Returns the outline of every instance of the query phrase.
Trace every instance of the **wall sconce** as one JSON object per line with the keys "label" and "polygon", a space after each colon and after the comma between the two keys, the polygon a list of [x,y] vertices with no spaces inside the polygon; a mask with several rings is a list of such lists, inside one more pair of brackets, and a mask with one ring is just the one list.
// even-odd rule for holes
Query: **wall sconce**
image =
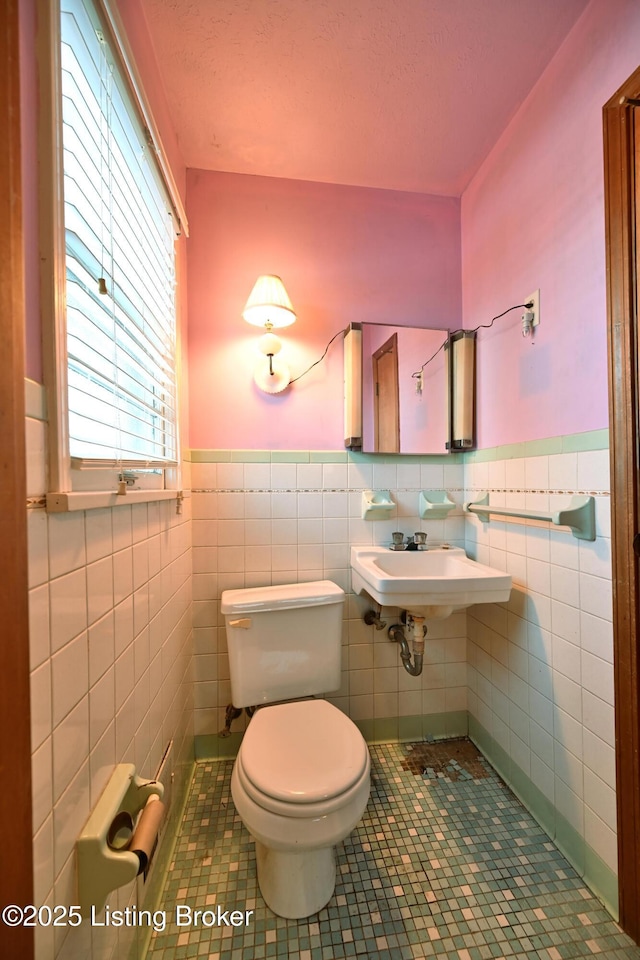
{"label": "wall sconce", "polygon": [[287,387],[290,381],[290,373],[288,367],[282,361],[274,359],[281,349],[282,344],[279,338],[271,332],[273,328],[288,326],[295,322],[296,316],[282,280],[276,275],[263,275],[258,278],[251,292],[242,314],[243,318],[254,326],[265,327],[266,333],[258,340],[258,348],[267,358],[258,364],[254,372],[254,380],[260,389],[271,394],[279,393]]}
{"label": "wall sconce", "polygon": [[344,407],[345,445],[347,449],[362,450],[362,323],[351,323],[344,333]]}
{"label": "wall sconce", "polygon": [[448,354],[448,376],[449,422],[450,438],[446,445],[448,450],[464,450],[474,448],[476,439],[475,434],[476,423],[475,410],[475,353],[477,330],[460,330],[450,335],[445,347]]}

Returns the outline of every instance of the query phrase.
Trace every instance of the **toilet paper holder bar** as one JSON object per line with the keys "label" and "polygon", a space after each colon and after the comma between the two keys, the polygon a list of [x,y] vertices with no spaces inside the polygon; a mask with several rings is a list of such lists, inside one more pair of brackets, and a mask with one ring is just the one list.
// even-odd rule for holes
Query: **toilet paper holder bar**
{"label": "toilet paper holder bar", "polygon": [[[111,891],[130,882],[147,867],[155,844],[164,807],[162,803],[150,802],[150,798],[161,800],[164,792],[163,783],[143,779],[136,775],[134,764],[118,764],[76,842],[77,857],[78,900],[83,918],[101,911]],[[130,847],[133,824],[138,814],[138,827],[147,835],[140,851],[134,852]],[[131,827],[126,836],[128,823]]]}

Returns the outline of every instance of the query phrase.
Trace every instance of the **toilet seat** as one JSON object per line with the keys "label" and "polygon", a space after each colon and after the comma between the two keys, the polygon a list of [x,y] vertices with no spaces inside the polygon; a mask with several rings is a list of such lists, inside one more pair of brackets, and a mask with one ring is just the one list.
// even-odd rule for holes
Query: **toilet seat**
{"label": "toilet seat", "polygon": [[244,736],[237,760],[238,774],[244,788],[254,801],[267,810],[287,816],[302,817],[322,816],[344,804],[360,789],[363,778],[368,778],[370,765],[368,748],[359,730],[347,716],[325,700],[305,700],[272,705],[256,712]]}

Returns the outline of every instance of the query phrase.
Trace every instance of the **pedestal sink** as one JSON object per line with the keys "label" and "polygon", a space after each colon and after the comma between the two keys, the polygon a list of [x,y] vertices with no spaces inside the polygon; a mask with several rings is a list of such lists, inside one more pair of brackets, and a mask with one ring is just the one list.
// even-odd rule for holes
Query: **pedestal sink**
{"label": "pedestal sink", "polygon": [[476,603],[507,602],[511,589],[511,576],[505,573],[475,561],[467,556],[462,548],[444,545],[421,551],[394,551],[384,547],[351,547],[352,586],[355,593],[368,595],[382,606],[395,606],[427,619],[441,619],[448,616],[454,611]]}

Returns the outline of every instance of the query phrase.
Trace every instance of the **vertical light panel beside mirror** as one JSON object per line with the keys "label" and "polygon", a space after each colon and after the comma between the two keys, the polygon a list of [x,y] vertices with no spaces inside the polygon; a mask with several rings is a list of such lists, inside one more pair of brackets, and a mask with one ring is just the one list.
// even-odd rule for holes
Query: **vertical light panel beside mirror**
{"label": "vertical light panel beside mirror", "polygon": [[360,450],[362,446],[362,325],[358,323],[352,323],[346,330],[344,336],[344,410],[345,444],[346,449]]}
{"label": "vertical light panel beside mirror", "polygon": [[459,330],[451,334],[445,348],[448,355],[447,369],[449,382],[448,391],[449,400],[448,417],[450,435],[447,444],[447,449],[452,451],[474,449],[476,439],[475,393],[476,371],[476,331]]}
{"label": "vertical light panel beside mirror", "polygon": [[372,323],[353,323],[344,333],[345,410],[345,447],[368,453],[420,455],[437,455],[455,451],[472,449],[475,445],[475,332],[459,330],[452,334],[444,330]]}

